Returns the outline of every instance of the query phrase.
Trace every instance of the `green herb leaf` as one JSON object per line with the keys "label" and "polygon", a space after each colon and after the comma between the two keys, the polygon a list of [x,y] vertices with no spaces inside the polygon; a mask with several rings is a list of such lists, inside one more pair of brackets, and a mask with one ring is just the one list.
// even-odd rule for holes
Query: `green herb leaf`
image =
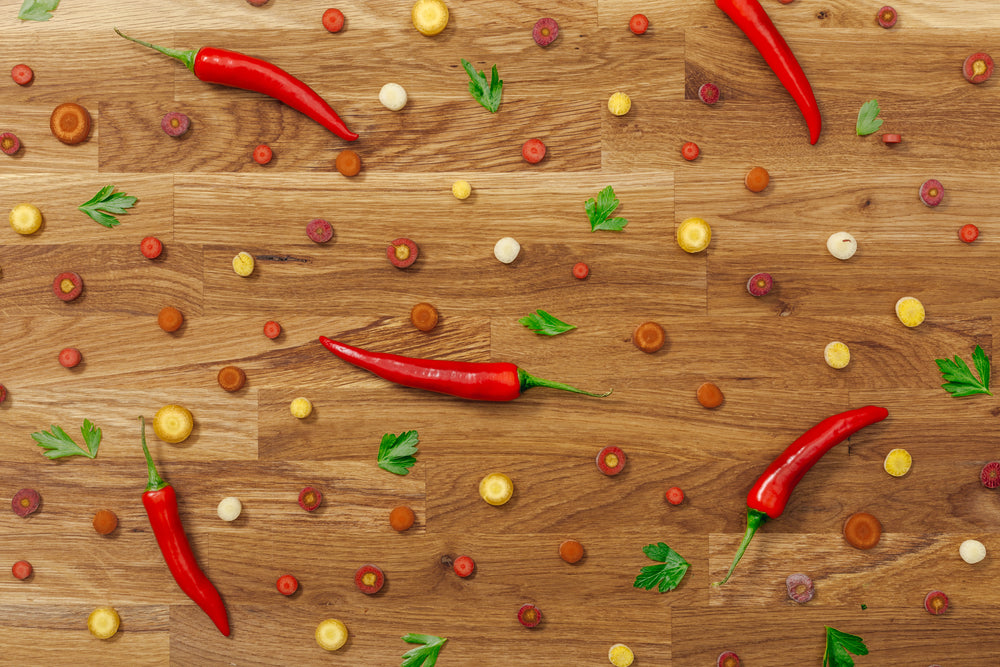
{"label": "green herb leaf", "polygon": [[103,226],[111,228],[121,223],[112,214],[126,214],[128,209],[134,206],[137,201],[137,197],[129,196],[122,192],[113,192],[116,185],[108,185],[98,191],[96,195],[77,208]]}
{"label": "green herb leaf", "polygon": [[492,79],[488,81],[484,71],[477,72],[468,60],[462,59],[461,63],[470,78],[468,85],[469,90],[474,99],[478,101],[480,105],[494,113],[498,110],[501,100],[503,82],[499,77],[496,64],[492,69]]}
{"label": "green herb leaf", "polygon": [[378,466],[388,471],[400,475],[408,475],[409,469],[417,462],[413,455],[418,452],[417,443],[419,442],[417,430],[403,432],[397,436],[388,432],[382,436],[378,454]]}
{"label": "green herb leaf", "polygon": [[827,640],[823,658],[823,667],[853,667],[855,663],[850,654],[861,656],[869,653],[868,649],[860,637],[839,631],[826,625]]}
{"label": "green herb leaf", "polygon": [[657,544],[650,544],[644,547],[643,551],[647,557],[662,564],[643,567],[633,583],[633,587],[650,590],[654,587],[658,586],[661,593],[672,590],[677,587],[691,565],[665,543],[661,542]]}
{"label": "green herb leaf", "polygon": [[97,427],[85,418],[81,431],[87,449],[78,446],[68,434],[60,426],[51,425],[51,432],[44,431],[32,433],[31,437],[45,450],[44,454],[49,458],[53,459],[76,455],[85,456],[91,459],[96,458],[101,440],[102,434],[101,429]]}
{"label": "green herb leaf", "polygon": [[620,203],[614,192],[613,187],[609,185],[600,191],[596,199],[588,199],[585,203],[585,210],[590,220],[592,232],[597,230],[620,231],[629,223],[625,218],[620,217],[610,218],[611,215]]}
{"label": "green herb leaf", "polygon": [[992,395],[989,388],[991,369],[990,360],[980,346],[976,345],[972,355],[973,362],[979,376],[978,380],[965,361],[955,354],[954,361],[947,359],[936,359],[935,362],[946,382],[940,385],[954,397],[962,397],[977,394],[985,394]]}
{"label": "green herb leaf", "polygon": [[531,330],[540,335],[553,336],[575,329],[576,327],[560,320],[543,310],[539,309],[533,313],[519,319],[519,323]]}
{"label": "green herb leaf", "polygon": [[863,136],[868,135],[878,130],[881,126],[883,121],[877,117],[880,112],[879,102],[873,99],[865,103],[861,108],[859,112],[856,126],[857,136]]}
{"label": "green herb leaf", "polygon": [[19,12],[18,17],[23,20],[46,21],[52,17],[51,13],[58,7],[60,0],[24,0]]}
{"label": "green herb leaf", "polygon": [[406,643],[423,644],[423,646],[412,648],[402,655],[401,667],[433,667],[436,663],[437,657],[447,638],[429,635],[409,633],[401,637]]}

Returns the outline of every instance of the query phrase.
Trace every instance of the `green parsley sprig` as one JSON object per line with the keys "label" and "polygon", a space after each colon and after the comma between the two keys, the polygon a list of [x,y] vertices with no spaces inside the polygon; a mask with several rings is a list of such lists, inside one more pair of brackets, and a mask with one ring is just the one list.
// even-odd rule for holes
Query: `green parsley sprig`
{"label": "green parsley sprig", "polygon": [[55,425],[50,426],[51,432],[43,431],[32,433],[31,436],[44,451],[45,456],[52,459],[78,455],[94,459],[97,455],[102,436],[101,428],[96,427],[90,420],[85,419],[81,428],[82,435],[87,448],[85,449],[77,445],[69,435],[60,427]]}
{"label": "green parsley sprig", "polygon": [[865,136],[873,133],[879,129],[883,123],[883,119],[876,118],[880,112],[880,107],[878,101],[874,99],[865,103],[860,109],[856,125],[856,131],[858,136]]}
{"label": "green parsley sprig", "polygon": [[585,201],[585,210],[590,220],[592,231],[602,230],[615,231],[622,231],[629,221],[622,217],[611,217],[612,213],[616,210],[620,203],[611,184],[600,191],[596,199],[592,198]]}
{"label": "green parsley sprig", "polygon": [[58,8],[60,0],[24,0],[19,12],[18,17],[22,20],[45,21],[49,20],[52,16],[51,12]]}
{"label": "green parsley sprig", "polygon": [[462,59],[461,63],[470,78],[468,85],[469,90],[474,99],[482,106],[493,113],[497,111],[501,102],[503,81],[499,78],[497,65],[493,64],[491,81],[487,79],[484,71],[477,72],[468,60]]}
{"label": "green parsley sprig", "polygon": [[553,336],[575,329],[577,327],[562,321],[543,310],[539,309],[534,312],[518,320],[520,324],[540,335]]}
{"label": "green parsley sprig", "polygon": [[113,214],[119,215],[126,214],[128,209],[134,206],[137,201],[136,197],[127,195],[123,192],[113,192],[116,185],[107,185],[99,191],[89,200],[77,208],[103,226],[111,228],[121,223]]}
{"label": "green parsley sprig", "polygon": [[409,633],[401,638],[408,643],[424,645],[409,650],[403,654],[401,667],[433,667],[436,663],[437,657],[447,638],[429,635]]}
{"label": "green parsley sprig", "polygon": [[417,445],[419,441],[417,431],[413,430],[401,433],[397,436],[391,433],[386,433],[382,437],[377,458],[379,467],[398,475],[407,475],[410,469],[416,462],[415,455],[418,451]]}
{"label": "green parsley sprig", "polygon": [[868,654],[868,649],[860,637],[839,631],[826,625],[826,645],[823,658],[823,667],[852,667],[856,664],[850,654],[859,656]]}
{"label": "green parsley sprig", "polygon": [[658,586],[660,593],[670,591],[677,587],[691,565],[675,551],[663,542],[643,546],[643,552],[649,558],[660,563],[643,567],[633,583],[633,587],[648,590]]}
{"label": "green parsley sprig", "polygon": [[984,394],[993,395],[989,390],[991,367],[990,359],[978,344],[972,354],[973,363],[978,373],[978,379],[964,360],[956,354],[953,361],[948,359],[936,359],[935,362],[946,382],[940,385],[954,397],[962,397],[977,394]]}

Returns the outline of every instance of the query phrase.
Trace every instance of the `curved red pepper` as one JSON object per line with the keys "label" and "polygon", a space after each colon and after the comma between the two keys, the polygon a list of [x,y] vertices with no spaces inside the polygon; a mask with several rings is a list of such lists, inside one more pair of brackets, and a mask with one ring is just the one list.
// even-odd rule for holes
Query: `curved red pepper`
{"label": "curved red pepper", "polygon": [[729,578],[745,551],[756,531],[769,518],[777,518],[782,514],[792,491],[808,470],[830,449],[863,427],[884,420],[888,415],[887,409],[877,406],[867,406],[834,415],[823,420],[808,430],[784,450],[769,466],[752,487],[747,496],[747,527],[735,557],[724,579],[714,585],[724,584]]}
{"label": "curved red pepper", "polygon": [[562,383],[553,382],[532,376],[512,363],[484,363],[421,359],[391,354],[371,352],[320,336],[319,341],[332,353],[350,363],[397,384],[451,395],[466,399],[490,401],[511,401],[528,388],[542,386],[598,397],[606,396],[611,393],[599,394],[584,391]]}
{"label": "curved red pepper", "polygon": [[811,144],[815,145],[821,132],[822,120],[811,85],[790,48],[775,26],[766,12],[757,0],[715,0],[715,4],[730,17],[735,24],[745,33],[797,104],[808,126]]}
{"label": "curved red pepper", "polygon": [[116,32],[124,38],[148,47],[181,61],[202,81],[262,93],[280,101],[311,118],[341,138],[350,141],[356,140],[359,135],[350,131],[340,117],[313,89],[297,78],[273,64],[241,53],[214,47],[204,47],[198,50],[179,50],[162,47],[127,36],[116,28]]}
{"label": "curved red pepper", "polygon": [[158,544],[170,571],[179,586],[211,619],[223,635],[230,636],[230,628],[224,603],[218,591],[200,568],[192,551],[179,516],[175,489],[159,476],[148,450],[145,435],[144,419],[140,417],[142,428],[142,444],[147,463],[149,479],[142,501]]}

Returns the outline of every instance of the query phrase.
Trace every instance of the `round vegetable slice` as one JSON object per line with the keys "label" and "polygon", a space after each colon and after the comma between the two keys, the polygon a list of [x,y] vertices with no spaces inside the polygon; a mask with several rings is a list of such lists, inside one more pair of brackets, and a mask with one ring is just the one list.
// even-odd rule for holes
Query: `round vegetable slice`
{"label": "round vegetable slice", "polygon": [[642,14],[635,14],[630,18],[629,27],[630,31],[637,35],[643,34],[648,30],[649,24],[648,18]]}
{"label": "round vegetable slice", "polygon": [[845,522],[843,531],[846,540],[853,546],[859,549],[866,550],[870,549],[877,545],[880,539],[882,527],[878,519],[869,513],[859,512],[850,516]]}
{"label": "round vegetable slice", "polygon": [[100,510],[94,514],[92,522],[94,528],[96,532],[102,535],[107,535],[115,531],[118,525],[118,518],[114,512],[110,510]]}
{"label": "round vegetable slice", "polygon": [[464,578],[468,577],[475,571],[475,562],[471,557],[462,555],[454,560],[453,569],[457,576]]}
{"label": "round vegetable slice", "polygon": [[406,505],[402,505],[394,508],[390,513],[389,519],[391,527],[395,530],[401,532],[408,530],[414,525],[415,519],[415,515],[412,509]]}
{"label": "round vegetable slice", "polygon": [[308,486],[301,490],[298,498],[298,502],[302,509],[311,512],[317,509],[320,505],[322,501],[322,494],[318,489]]}
{"label": "round vegetable slice", "polygon": [[382,570],[376,566],[371,564],[365,564],[356,571],[354,579],[356,585],[361,592],[370,595],[378,593],[383,587],[385,580],[384,574]]}
{"label": "round vegetable slice", "polygon": [[436,308],[430,303],[422,302],[412,306],[410,316],[411,322],[419,331],[429,332],[435,328],[439,319],[439,314]]}
{"label": "round vegetable slice", "polygon": [[81,143],[89,136],[91,128],[91,117],[87,109],[76,103],[64,103],[57,106],[53,111],[50,118],[50,129],[53,135],[60,141],[66,144],[73,145]]}
{"label": "round vegetable slice", "polygon": [[12,567],[12,573],[14,577],[20,580],[24,580],[31,576],[33,569],[32,565],[28,561],[22,560],[14,563]]}
{"label": "round vegetable slice", "polygon": [[348,631],[344,623],[337,619],[326,619],[317,626],[315,633],[315,638],[318,644],[327,651],[335,651],[344,646],[348,638]]}
{"label": "round vegetable slice", "polygon": [[907,450],[900,448],[894,448],[886,455],[883,466],[886,472],[895,477],[899,477],[903,476],[910,470],[912,463],[912,457]]}
{"label": "round vegetable slice", "polygon": [[386,253],[389,260],[396,268],[406,268],[412,265],[417,259],[419,252],[417,245],[410,239],[401,237],[396,239],[389,244]]}
{"label": "round vegetable slice", "polygon": [[1000,461],[993,461],[986,464],[982,469],[980,475],[980,479],[983,486],[990,489],[1000,487]]}
{"label": "round vegetable slice", "polygon": [[527,628],[532,628],[536,627],[541,623],[542,615],[539,609],[533,604],[525,604],[520,607],[517,616],[519,623]]}
{"label": "round vegetable slice", "polygon": [[276,582],[276,589],[282,594],[286,596],[290,596],[298,590],[299,582],[293,575],[289,574],[281,575]]}
{"label": "round vegetable slice", "polygon": [[634,653],[627,645],[620,643],[616,643],[609,648],[608,657],[611,664],[615,667],[629,667],[633,664],[635,657]]}
{"label": "round vegetable slice", "polygon": [[505,504],[511,499],[514,489],[513,481],[506,475],[502,473],[490,473],[483,478],[479,485],[479,492],[484,501],[491,505],[498,506]]}
{"label": "round vegetable slice", "polygon": [[626,457],[622,449],[616,446],[605,446],[599,453],[596,459],[596,463],[601,472],[609,476],[613,476],[618,474],[624,469],[626,461]]}
{"label": "round vegetable slice", "polygon": [[925,610],[934,615],[939,615],[943,614],[947,611],[949,604],[948,596],[942,591],[935,590],[928,593],[925,598],[924,603]]}
{"label": "round vegetable slice", "polygon": [[52,286],[53,293],[61,300],[67,302],[75,300],[82,293],[83,283],[81,276],[75,272],[62,272],[54,278]]}
{"label": "round vegetable slice", "polygon": [[963,75],[969,83],[978,84],[984,82],[989,79],[992,75],[994,67],[994,62],[991,56],[985,53],[979,52],[971,55],[967,57],[963,64]]}
{"label": "round vegetable slice", "polygon": [[655,353],[663,347],[666,339],[665,332],[662,326],[655,322],[649,321],[640,324],[633,333],[633,343],[642,351],[649,354]]}
{"label": "round vegetable slice", "polygon": [[113,607],[100,607],[93,610],[89,616],[87,622],[88,628],[92,635],[99,639],[109,639],[117,633],[120,623],[120,618],[118,613]]}
{"label": "round vegetable slice", "polygon": [[246,379],[246,373],[241,368],[234,366],[225,366],[218,372],[217,380],[221,388],[228,392],[234,392],[238,391],[245,385]]}
{"label": "round vegetable slice", "polygon": [[583,544],[575,540],[566,540],[560,544],[559,549],[560,558],[566,562],[572,564],[579,562],[583,558],[584,552]]}
{"label": "round vegetable slice", "polygon": [[556,21],[551,18],[547,17],[538,20],[533,28],[532,36],[536,44],[543,47],[547,46],[553,42],[557,37],[559,33],[559,27]]}
{"label": "round vegetable slice", "polygon": [[682,489],[676,486],[669,488],[665,493],[666,500],[672,505],[678,506],[684,502],[685,495]]}
{"label": "round vegetable slice", "polygon": [[786,579],[786,591],[789,598],[799,603],[805,603],[812,599],[815,593],[813,581],[806,574],[799,573],[789,575]]}

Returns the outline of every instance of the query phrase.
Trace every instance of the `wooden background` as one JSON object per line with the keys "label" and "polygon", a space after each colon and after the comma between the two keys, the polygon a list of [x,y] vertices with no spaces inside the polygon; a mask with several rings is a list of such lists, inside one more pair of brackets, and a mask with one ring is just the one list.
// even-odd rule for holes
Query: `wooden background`
{"label": "wooden background", "polygon": [[[431,39],[411,27],[409,1],[338,2],[348,19],[343,33],[327,34],[319,20],[328,2],[277,0],[255,9],[244,0],[64,1],[48,23],[18,21],[19,0],[1,0],[0,129],[16,131],[25,147],[0,161],[2,209],[30,201],[44,211],[44,228],[28,238],[0,229],[0,380],[10,393],[0,409],[0,497],[30,486],[42,493],[42,509],[27,519],[0,512],[0,566],[27,558],[36,570],[28,582],[0,576],[0,664],[254,665],[271,664],[398,665],[407,631],[448,637],[439,666],[602,665],[613,642],[631,645],[639,667],[712,665],[721,650],[736,650],[747,667],[821,664],[825,624],[863,637],[871,652],[857,665],[997,665],[1000,496],[977,481],[981,465],[998,457],[998,397],[952,398],[941,389],[934,358],[994,349],[998,300],[997,78],[977,87],[963,81],[960,64],[974,50],[1000,52],[1000,20],[994,0],[900,0],[898,26],[884,31],[874,21],[880,1],[763,0],[811,79],[826,123],[819,144],[811,147],[799,111],[748,41],[710,0],[452,1],[448,29]],[[320,333],[375,350],[446,359],[512,361],[538,375],[614,394],[602,400],[536,388],[511,404],[479,404],[398,387],[335,359],[316,342]],[[140,499],[146,477],[136,419],[172,402],[188,406],[197,420],[194,435],[180,446],[150,439],[161,472],[178,490],[182,514],[198,558],[226,601],[234,632],[226,639],[175,585],[154,542]],[[348,180],[332,167],[345,143],[303,116],[261,95],[201,83],[177,62],[116,37],[113,25],[146,40],[183,48],[224,46],[270,60],[314,86],[356,132],[364,171]],[[784,515],[761,530],[729,584],[716,589],[743,532],[745,492],[772,458],[808,427],[830,414],[874,402],[891,414],[829,453],[799,485]],[[56,423],[74,433],[87,417],[105,432],[99,458],[47,461],[28,435]],[[632,589],[646,543],[667,542],[692,564],[679,589],[665,594]],[[119,227],[105,230],[75,209],[109,182],[140,199]],[[381,434],[419,431],[419,461],[405,478],[380,470],[374,460]],[[89,142],[67,147],[50,136],[47,117],[64,100],[85,104],[95,121]],[[461,57],[485,69],[497,63],[505,84],[501,109],[493,116],[469,97]],[[612,184],[630,223],[624,233],[591,232],[582,204]],[[841,523],[855,510],[875,513],[886,531],[875,550],[860,552],[842,540]],[[689,256],[673,242],[674,226],[691,215],[709,220],[714,234],[708,251]],[[858,108],[873,97],[882,104],[883,130],[903,134],[897,147],[853,133]],[[478,498],[477,481],[492,470],[508,473],[517,485],[513,501],[496,509]],[[579,327],[552,340],[532,335],[516,321],[539,307]],[[119,609],[122,629],[110,642],[90,637],[85,617],[102,604]],[[318,622],[343,619],[352,636],[342,651],[325,653],[312,638]],[[399,235],[416,239],[422,256],[409,271],[389,266],[383,248]],[[649,319],[665,326],[667,346],[650,356],[631,345],[632,329]],[[86,291],[69,305],[51,297],[51,278],[65,269],[81,273]],[[383,567],[389,583],[373,598],[356,591],[352,573],[367,561]],[[929,313],[923,326],[906,330],[892,308],[906,294],[921,298]],[[626,471],[614,478],[599,474],[593,458],[608,443],[628,452]],[[859,238],[858,255],[843,263],[826,252],[826,236],[843,229]],[[410,326],[408,312],[419,300],[435,303],[443,318],[429,335]],[[810,573],[818,594],[805,606],[785,598],[785,576]],[[377,103],[378,89],[392,80],[406,87],[411,101],[397,114]],[[848,342],[854,361],[840,372],[825,366],[821,351],[831,339]],[[897,446],[913,453],[913,470],[899,479],[882,471],[883,456]],[[545,50],[532,43],[531,26],[543,15],[558,19],[561,35]],[[192,117],[191,132],[178,141],[160,131],[159,118],[175,109]],[[235,276],[229,262],[238,251],[289,258],[259,262],[251,278]],[[723,388],[726,404],[711,412],[697,405],[694,389],[709,379]],[[417,525],[405,535],[389,529],[388,510],[403,502],[416,509]],[[214,377],[228,363],[247,370],[247,388],[227,395]],[[492,258],[493,243],[508,234],[522,242],[522,256],[509,267]],[[920,204],[917,188],[931,176],[945,183],[945,201],[935,210]],[[775,276],[775,291],[760,300],[745,293],[746,277],[759,270]],[[175,335],[159,330],[155,313],[168,304],[182,309],[187,322]],[[313,216],[333,222],[334,241],[315,246],[303,230]],[[549,155],[537,166],[522,162],[519,146],[531,136],[545,140]],[[933,588],[947,591],[952,606],[944,617],[929,616],[921,602]],[[516,609],[529,600],[542,608],[544,623],[530,632],[517,624]],[[585,544],[586,559],[571,567],[557,557],[558,544],[571,537]],[[232,494],[244,501],[243,516],[230,525],[217,518],[216,504]],[[959,560],[958,544],[980,539],[991,554],[974,567]],[[323,489],[325,506],[308,515],[295,502],[305,484]],[[89,523],[102,507],[121,517],[117,533],[102,538]],[[744,173],[765,165],[773,181],[761,195],[743,188]],[[473,555],[478,573],[462,581],[441,560]],[[605,100],[619,89],[633,97],[631,113],[613,118]],[[22,89],[5,74],[18,61],[33,66],[37,80]],[[137,244],[152,234],[167,248],[157,262],[141,257]],[[82,350],[84,363],[71,371],[58,365],[58,351],[71,345]],[[298,576],[302,590],[287,600],[273,586],[284,572]],[[695,93],[705,80],[719,84],[722,101],[707,108]],[[297,395],[312,399],[315,414],[299,422],[287,409]],[[642,10],[651,20],[647,35],[631,35],[627,18]],[[249,157],[259,142],[273,146],[274,161],[262,168]],[[972,246],[959,242],[956,231],[970,221],[983,232]],[[471,199],[454,200],[449,185],[459,177],[473,184]],[[688,164],[678,152],[683,141],[697,141],[703,156]],[[677,508],[662,499],[673,484],[688,494]],[[261,334],[269,318],[284,325],[277,341]],[[592,267],[586,282],[570,277],[577,260]]]}

